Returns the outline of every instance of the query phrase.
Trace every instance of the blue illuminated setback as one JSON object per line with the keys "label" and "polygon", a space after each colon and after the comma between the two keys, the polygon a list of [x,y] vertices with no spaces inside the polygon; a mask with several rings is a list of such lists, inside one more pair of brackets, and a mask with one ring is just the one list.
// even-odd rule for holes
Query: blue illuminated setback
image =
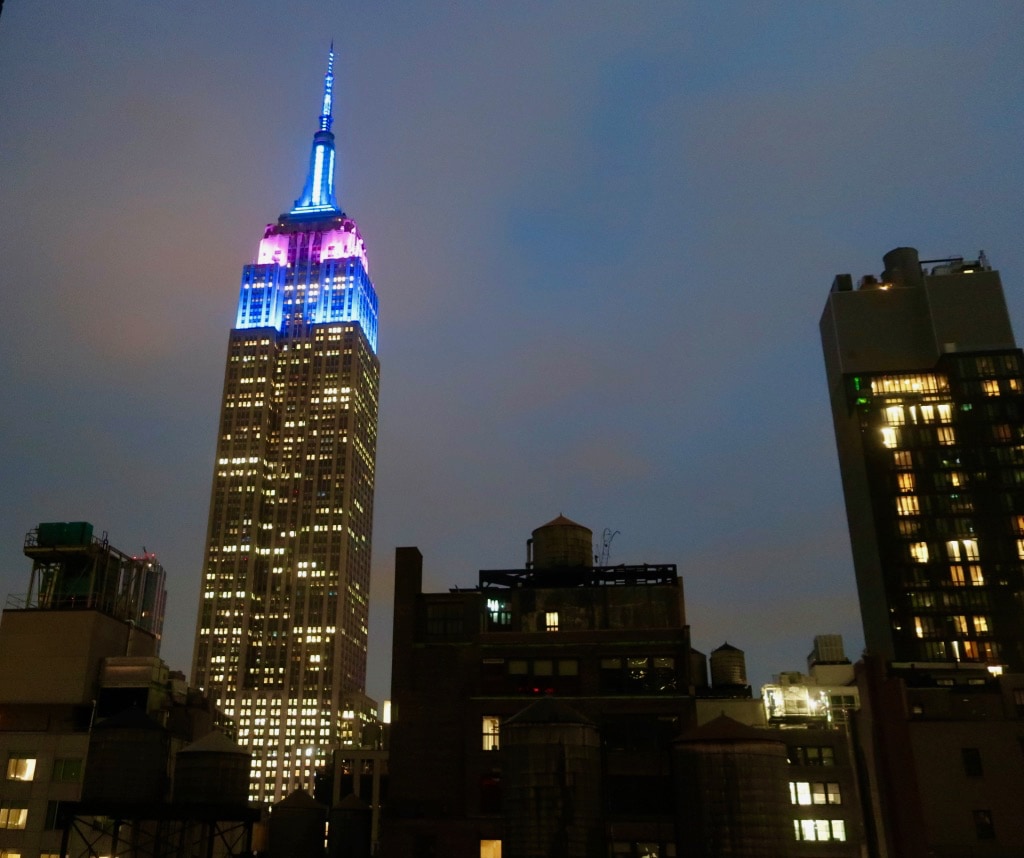
{"label": "blue illuminated setback", "polygon": [[369,273],[364,243],[355,222],[344,214],[334,198],[334,140],[332,132],[333,50],[332,42],[325,79],[322,111],[314,138],[309,172],[303,193],[293,209],[268,226],[261,241],[256,261],[243,269],[235,329],[272,328],[284,335],[300,334],[310,325],[358,322],[374,353],[377,347],[377,297]]}

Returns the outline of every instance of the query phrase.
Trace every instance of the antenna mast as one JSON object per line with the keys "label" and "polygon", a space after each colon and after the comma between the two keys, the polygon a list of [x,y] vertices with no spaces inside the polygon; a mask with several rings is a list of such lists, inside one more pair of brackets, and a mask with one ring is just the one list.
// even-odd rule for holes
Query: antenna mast
{"label": "antenna mast", "polygon": [[602,533],[602,546],[598,558],[598,567],[604,567],[608,565],[609,558],[610,554],[611,544],[615,536],[620,534],[619,530],[613,531],[606,527]]}

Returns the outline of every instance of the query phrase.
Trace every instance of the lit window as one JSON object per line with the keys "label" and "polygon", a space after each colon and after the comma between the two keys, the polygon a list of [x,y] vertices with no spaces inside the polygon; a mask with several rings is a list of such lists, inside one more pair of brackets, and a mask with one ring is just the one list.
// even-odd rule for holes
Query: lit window
{"label": "lit window", "polygon": [[903,516],[910,515],[917,515],[919,512],[919,505],[918,498],[914,495],[901,496],[896,498],[896,505],[898,514]]}
{"label": "lit window", "polygon": [[936,432],[938,443],[944,445],[952,445],[956,443],[955,432],[951,426],[941,426],[937,428]]}
{"label": "lit window", "polygon": [[891,449],[896,447],[898,444],[898,438],[897,429],[890,427],[885,427],[881,430],[882,434],[882,441],[884,446]]}
{"label": "lit window", "polygon": [[7,780],[25,781],[29,781],[33,780],[36,766],[36,758],[34,752],[30,753],[20,753],[14,752],[9,755],[6,776]]}
{"label": "lit window", "polygon": [[916,542],[910,544],[909,548],[911,558],[919,563],[927,563],[929,558],[928,546],[926,542]]}
{"label": "lit window", "polygon": [[893,454],[894,466],[899,469],[908,469],[912,468],[912,459],[910,451],[895,451]]}
{"label": "lit window", "polygon": [[902,406],[896,405],[885,408],[885,414],[886,420],[890,426],[903,425],[905,422],[905,414]]}
{"label": "lit window", "polygon": [[490,620],[492,624],[506,626],[511,624],[511,613],[507,604],[498,599],[487,599],[486,606]]}
{"label": "lit window", "polygon": [[480,858],[501,858],[501,840],[480,840]]}
{"label": "lit window", "polygon": [[947,403],[942,403],[937,406],[938,413],[940,422],[945,423],[951,422],[951,405]]}
{"label": "lit window", "polygon": [[809,806],[811,802],[810,782],[790,782],[791,804],[798,805]]}
{"label": "lit window", "polygon": [[482,716],[482,749],[486,751],[494,750],[498,750],[500,745],[500,719],[495,716]]}
{"label": "lit window", "polygon": [[0,805],[0,829],[23,829],[26,827],[27,815],[27,808],[23,807],[15,807],[5,803]]}
{"label": "lit window", "polygon": [[545,612],[545,631],[558,631],[559,627],[559,617],[558,612]]}
{"label": "lit window", "polygon": [[952,565],[950,568],[950,578],[954,586],[965,586],[965,581],[963,567],[959,565]]}
{"label": "lit window", "polygon": [[998,382],[995,380],[985,380],[981,382],[983,391],[987,396],[998,396],[1000,392]]}
{"label": "lit window", "polygon": [[970,560],[978,560],[980,556],[979,555],[977,540],[963,540],[964,554],[965,559]]}
{"label": "lit window", "polygon": [[794,821],[794,832],[796,840],[809,841],[846,841],[845,824],[843,820],[825,820],[801,819]]}
{"label": "lit window", "polygon": [[971,565],[967,567],[970,581],[973,586],[983,586],[985,582],[981,567],[978,565]]}
{"label": "lit window", "polygon": [[915,479],[913,473],[897,473],[897,479],[898,487],[901,492],[913,492],[915,488]]}
{"label": "lit window", "polygon": [[956,632],[960,635],[966,635],[968,632],[966,616],[958,615],[952,617],[953,624]]}
{"label": "lit window", "polygon": [[976,615],[972,617],[974,628],[976,633],[981,634],[988,633],[990,630],[988,618],[984,616]]}

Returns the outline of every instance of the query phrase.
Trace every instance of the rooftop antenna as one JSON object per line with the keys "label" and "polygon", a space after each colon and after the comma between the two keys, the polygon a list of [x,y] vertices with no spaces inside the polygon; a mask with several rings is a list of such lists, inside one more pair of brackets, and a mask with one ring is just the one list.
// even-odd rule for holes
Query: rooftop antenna
{"label": "rooftop antenna", "polygon": [[611,544],[615,536],[621,533],[617,530],[613,531],[606,527],[602,533],[602,546],[598,558],[598,567],[604,567],[608,565],[609,558],[610,554]]}

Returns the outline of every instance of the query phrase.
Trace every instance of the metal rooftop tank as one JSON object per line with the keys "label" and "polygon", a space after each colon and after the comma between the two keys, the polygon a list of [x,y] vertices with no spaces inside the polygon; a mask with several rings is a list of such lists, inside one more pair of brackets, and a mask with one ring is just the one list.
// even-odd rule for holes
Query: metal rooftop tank
{"label": "metal rooftop tank", "polygon": [[574,522],[560,514],[558,517],[534,530],[528,544],[528,559],[527,566],[534,569],[590,567],[594,565],[592,530]]}
{"label": "metal rooftop tank", "polygon": [[218,731],[214,731],[178,752],[175,761],[172,795],[175,803],[246,805],[248,800],[251,754]]}
{"label": "metal rooftop tank", "polygon": [[715,858],[728,855],[736,858],[785,857],[793,854],[792,810],[787,792],[788,766],[783,731],[756,730],[723,715],[675,740],[673,751],[680,854],[693,858]]}
{"label": "metal rooftop tank", "polygon": [[565,703],[548,696],[538,700],[503,722],[501,726],[501,749],[504,756],[503,782],[503,809],[505,828],[502,853],[505,858],[587,858],[605,852],[600,846],[603,828],[600,792],[601,774],[601,743],[596,724]]}
{"label": "metal rooftop tank", "polygon": [[747,686],[747,682],[744,651],[731,645],[726,642],[711,653],[710,664],[712,687],[731,686]]}

